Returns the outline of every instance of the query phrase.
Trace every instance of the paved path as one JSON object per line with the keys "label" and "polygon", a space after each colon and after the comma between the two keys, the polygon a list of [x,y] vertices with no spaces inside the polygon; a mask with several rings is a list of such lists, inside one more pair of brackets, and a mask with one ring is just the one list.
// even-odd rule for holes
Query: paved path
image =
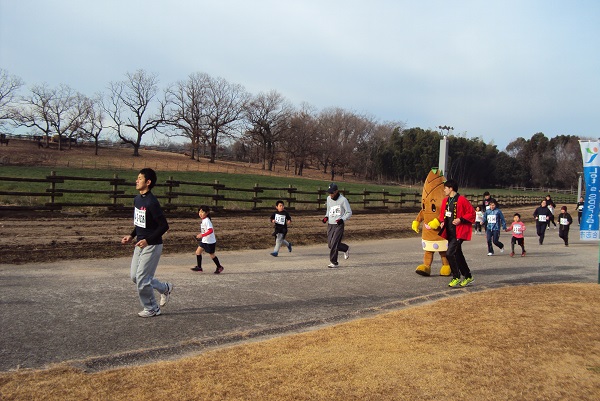
{"label": "paved path", "polygon": [[[463,289],[449,289],[447,276],[421,277],[413,272],[422,259],[419,238],[351,242],[351,258],[346,261],[341,258],[339,269],[329,269],[326,245],[295,247],[292,253],[282,252],[278,258],[271,257],[268,250],[216,252],[226,269],[222,275],[213,275],[214,265],[207,256],[204,265],[209,273],[194,273],[189,270],[195,263],[194,253],[163,256],[157,273],[158,279],[172,281],[176,285],[171,302],[164,308],[162,316],[146,319],[136,317],[140,308],[135,288],[129,279],[129,258],[72,261],[31,265],[0,265],[0,372],[20,368],[38,368],[65,361],[90,371],[169,358],[204,350],[208,347],[304,330],[384,311],[420,304],[448,296],[504,286],[531,283],[576,282],[598,283],[598,244],[594,242],[579,242],[576,232],[571,233],[571,247],[564,247],[555,230],[548,231],[545,245],[539,246],[532,229],[526,238],[528,256],[510,258],[507,251],[488,258],[484,236],[476,236],[463,247],[475,278],[474,285]],[[511,235],[502,233],[501,239],[509,248]],[[434,263],[438,272],[440,257],[436,255]]]}

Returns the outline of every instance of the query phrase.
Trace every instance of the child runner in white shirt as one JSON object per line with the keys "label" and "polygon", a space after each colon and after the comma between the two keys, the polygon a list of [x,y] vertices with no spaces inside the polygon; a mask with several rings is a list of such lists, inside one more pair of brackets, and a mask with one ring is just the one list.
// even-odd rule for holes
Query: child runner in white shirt
{"label": "child runner in white shirt", "polygon": [[210,208],[205,205],[199,206],[198,215],[202,220],[200,228],[200,233],[195,236],[198,241],[198,246],[196,250],[197,266],[190,269],[193,271],[202,272],[202,254],[204,251],[208,252],[216,267],[214,274],[219,274],[225,269],[220,263],[218,258],[215,254],[216,244],[216,238],[210,216]]}

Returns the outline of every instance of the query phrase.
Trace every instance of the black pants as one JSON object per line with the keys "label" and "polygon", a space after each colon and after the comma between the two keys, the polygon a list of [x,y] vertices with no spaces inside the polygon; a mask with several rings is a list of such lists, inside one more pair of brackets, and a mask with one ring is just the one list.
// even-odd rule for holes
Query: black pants
{"label": "black pants", "polygon": [[345,244],[341,242],[343,238],[344,230],[344,225],[328,224],[327,237],[328,235],[328,246],[330,250],[330,261],[335,264],[339,263],[338,262],[338,251],[345,252],[350,248]]}
{"label": "black pants", "polygon": [[559,236],[562,240],[563,239],[565,245],[568,245],[569,227],[567,224],[566,226],[560,225],[559,230]]}
{"label": "black pants", "polygon": [[470,278],[472,276],[462,250],[462,246],[463,240],[452,237],[448,237],[448,248],[446,254],[454,278],[460,278],[461,274],[466,278]]}
{"label": "black pants", "polygon": [[543,244],[546,229],[548,226],[546,222],[536,222],[536,228],[537,234],[539,238],[539,243],[540,245]]}

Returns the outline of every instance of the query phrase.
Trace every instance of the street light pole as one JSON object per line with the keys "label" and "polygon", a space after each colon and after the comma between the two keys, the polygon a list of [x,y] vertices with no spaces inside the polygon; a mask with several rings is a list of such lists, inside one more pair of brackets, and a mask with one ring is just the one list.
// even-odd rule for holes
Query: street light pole
{"label": "street light pole", "polygon": [[443,137],[440,141],[439,155],[438,168],[441,169],[442,174],[447,178],[449,178],[447,174],[447,163],[448,153],[447,138],[450,130],[454,129],[453,127],[445,126],[437,126],[442,131],[446,131],[445,136],[442,132]]}

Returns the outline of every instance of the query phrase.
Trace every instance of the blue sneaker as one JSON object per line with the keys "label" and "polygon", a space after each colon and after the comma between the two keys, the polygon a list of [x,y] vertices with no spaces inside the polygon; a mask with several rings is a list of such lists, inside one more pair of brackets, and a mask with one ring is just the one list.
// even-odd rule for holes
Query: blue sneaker
{"label": "blue sneaker", "polygon": [[273,252],[269,254],[272,256],[277,257],[278,255],[278,253],[277,252]]}
{"label": "blue sneaker", "polygon": [[289,252],[292,252],[292,243],[290,242],[288,242],[288,246],[287,247]]}

